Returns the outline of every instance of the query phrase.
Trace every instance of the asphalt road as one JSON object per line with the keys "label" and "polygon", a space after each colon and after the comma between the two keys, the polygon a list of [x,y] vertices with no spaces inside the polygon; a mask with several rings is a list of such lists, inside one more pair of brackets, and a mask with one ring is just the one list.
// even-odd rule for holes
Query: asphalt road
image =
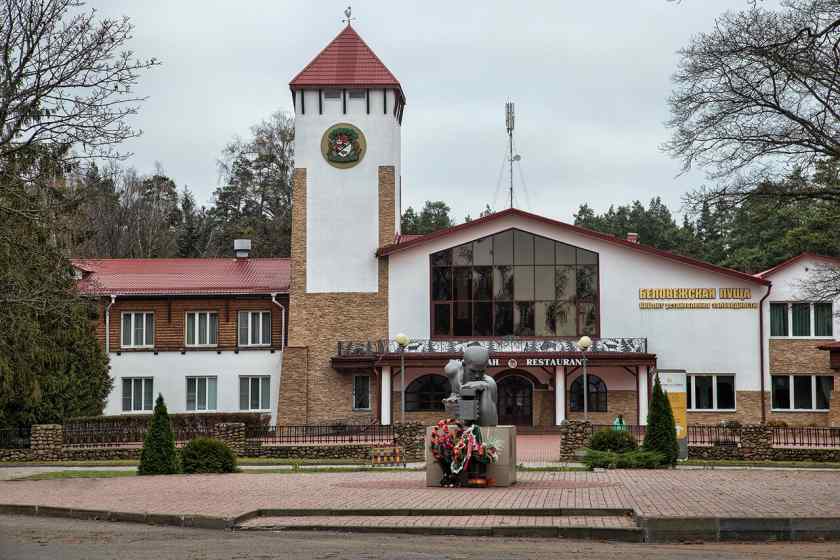
{"label": "asphalt road", "polygon": [[109,559],[130,560],[169,559],[210,560],[278,559],[379,560],[507,559],[568,560],[594,559],[603,560],[664,560],[669,559],[718,560],[740,559],[785,560],[834,559],[840,557],[840,543],[795,543],[675,545],[650,545],[535,539],[472,538],[299,532],[235,532],[157,527],[132,524],[25,517],[0,516],[0,560],[100,560]]}

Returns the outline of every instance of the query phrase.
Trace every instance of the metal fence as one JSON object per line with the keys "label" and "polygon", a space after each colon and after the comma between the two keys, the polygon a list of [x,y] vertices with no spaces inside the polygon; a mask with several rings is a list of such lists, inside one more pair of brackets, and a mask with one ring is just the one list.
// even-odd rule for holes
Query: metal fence
{"label": "metal fence", "polygon": [[17,428],[5,429],[0,430],[0,449],[27,449],[31,447],[31,427],[26,427],[22,426]]}
{"label": "metal fence", "polygon": [[741,433],[740,427],[734,426],[704,425],[690,425],[687,427],[688,437],[688,445],[714,446],[736,446],[740,443]]}
{"label": "metal fence", "polygon": [[771,426],[772,444],[775,447],[831,448],[836,448],[840,447],[840,428],[816,427],[779,427]]}
{"label": "metal fence", "polygon": [[246,430],[246,439],[253,441],[258,441],[264,445],[315,444],[379,443],[392,443],[396,440],[393,426],[384,426],[376,424],[365,424],[359,425],[341,424],[325,425],[249,426]]}

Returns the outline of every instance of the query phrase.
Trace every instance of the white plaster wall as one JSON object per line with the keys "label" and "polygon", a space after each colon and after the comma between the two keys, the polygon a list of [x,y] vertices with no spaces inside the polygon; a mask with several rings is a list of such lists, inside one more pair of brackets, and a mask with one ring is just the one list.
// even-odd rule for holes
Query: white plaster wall
{"label": "white plaster wall", "polygon": [[122,411],[122,377],[153,377],[154,397],[159,393],[163,394],[169,413],[186,413],[186,376],[217,376],[217,412],[239,412],[239,376],[258,375],[271,375],[270,398],[272,425],[276,420],[276,411],[283,353],[258,350],[237,353],[229,352],[218,353],[210,351],[181,353],[177,352],[160,352],[157,356],[150,352],[127,352],[120,355],[110,354],[111,373],[114,383],[104,411],[104,415],[129,414]]}
{"label": "white plaster wall", "polygon": [[[804,258],[766,277],[772,282],[771,291],[763,306],[764,322],[764,339],[763,350],[765,354],[765,380],[768,391],[770,386],[769,344],[770,336],[770,302],[791,302],[804,301],[808,299],[803,293],[801,285],[814,275],[814,271],[825,265],[825,261],[819,261],[812,258]],[[833,302],[834,317],[833,322],[833,337],[810,337],[817,342],[840,339],[840,297]]]}
{"label": "white plaster wall", "polygon": [[760,385],[759,310],[639,310],[639,288],[715,287],[748,288],[752,289],[752,301],[758,303],[768,288],[759,284],[648,254],[599,239],[589,237],[538,221],[515,216],[507,217],[480,225],[466,232],[459,232],[389,256],[389,326],[391,338],[401,331],[414,338],[428,338],[430,334],[429,254],[443,249],[514,227],[599,253],[601,337],[647,337],[648,351],[656,354],[659,369],[685,370],[689,373],[735,373],[737,390],[757,390]]}
{"label": "white plaster wall", "polygon": [[[395,167],[395,189],[398,196],[400,171],[400,126],[393,114],[395,95],[392,89],[387,92],[388,112],[383,114],[383,90],[370,90],[370,114],[366,113],[366,99],[347,99],[347,114],[342,114],[342,99],[323,99],[323,114],[318,114],[318,90],[298,91],[296,98],[295,137],[295,165],[307,169],[307,292],[376,292],[378,288],[378,265],[374,254],[379,245],[378,166],[389,165]],[[341,122],[352,123],[364,133],[368,149],[360,163],[351,169],[338,169],[331,166],[321,154],[321,139],[328,127]],[[305,95],[305,115],[300,111]]]}

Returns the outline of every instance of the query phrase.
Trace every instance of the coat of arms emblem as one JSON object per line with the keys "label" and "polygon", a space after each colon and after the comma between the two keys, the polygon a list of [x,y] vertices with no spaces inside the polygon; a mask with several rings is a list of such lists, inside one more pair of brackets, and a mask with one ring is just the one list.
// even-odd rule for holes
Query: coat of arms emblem
{"label": "coat of arms emblem", "polygon": [[322,154],[329,163],[335,167],[342,168],[354,167],[363,157],[366,147],[364,135],[357,127],[346,123],[339,123],[329,128],[324,134],[322,141]]}

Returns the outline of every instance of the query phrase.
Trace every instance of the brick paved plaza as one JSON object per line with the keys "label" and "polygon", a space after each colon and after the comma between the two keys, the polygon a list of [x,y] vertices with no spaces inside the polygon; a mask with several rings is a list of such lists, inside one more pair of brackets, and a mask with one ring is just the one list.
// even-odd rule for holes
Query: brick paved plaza
{"label": "brick paved plaza", "polygon": [[458,509],[628,508],[645,517],[840,517],[840,472],[737,470],[673,470],[639,471],[624,470],[603,472],[520,472],[519,483],[511,488],[467,489],[425,488],[423,472],[384,472],[300,474],[254,474],[171,476],[0,482],[0,503],[130,512],[235,517],[257,509],[310,509],[435,510]]}

